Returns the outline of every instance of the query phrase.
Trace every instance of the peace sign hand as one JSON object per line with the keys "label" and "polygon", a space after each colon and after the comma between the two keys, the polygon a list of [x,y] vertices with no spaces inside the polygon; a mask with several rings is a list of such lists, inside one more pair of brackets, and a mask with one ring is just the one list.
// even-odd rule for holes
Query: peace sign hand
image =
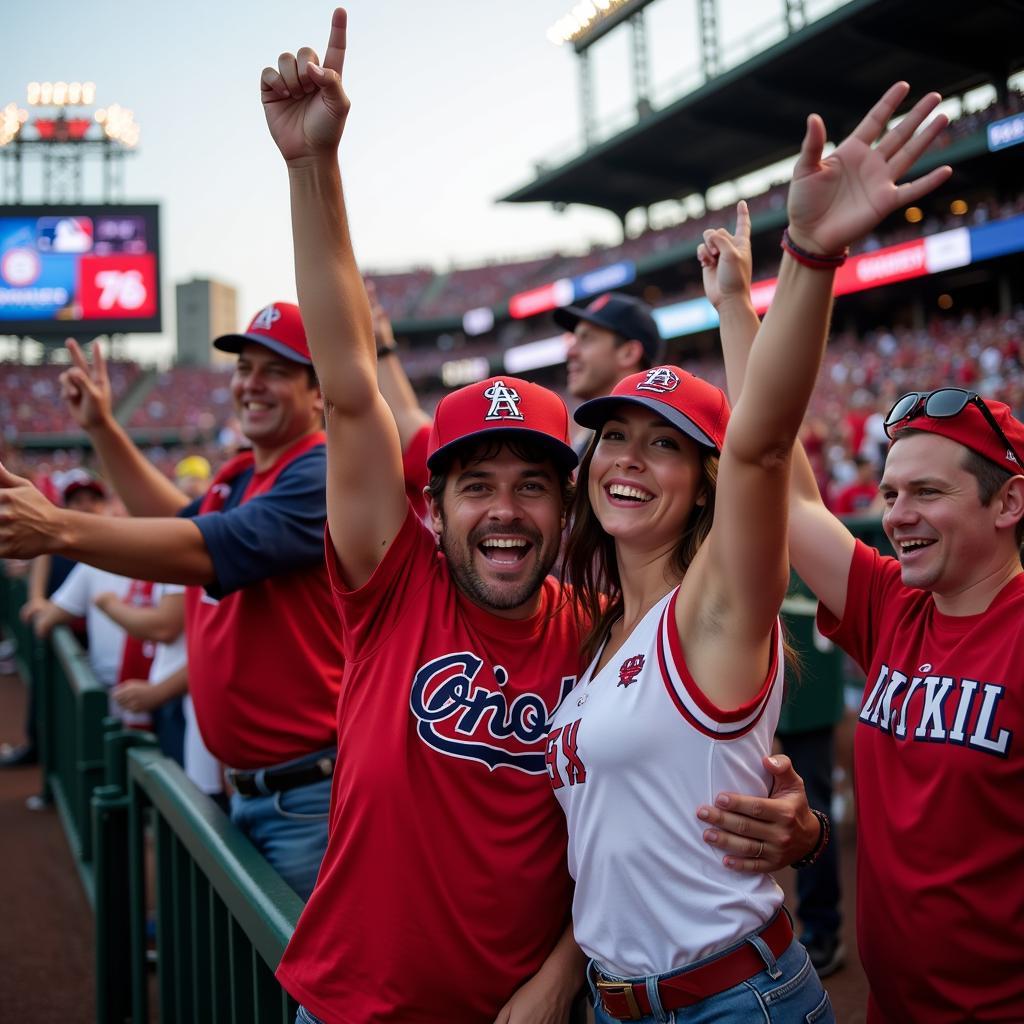
{"label": "peace sign hand", "polygon": [[[852,133],[826,158],[821,158],[827,132],[819,115],[811,113],[788,195],[789,231],[796,244],[812,252],[828,255],[841,253],[844,248],[865,234],[896,209],[922,197],[948,179],[953,170],[947,165],[914,180],[897,186],[897,182],[923,154],[949,121],[944,115],[935,116],[919,134],[914,133],[942,99],[937,92],[924,96],[895,128],[881,134],[911,87],[904,81],[891,86]],[[878,146],[871,145],[882,134]]]}
{"label": "peace sign hand", "polygon": [[93,342],[91,349],[92,365],[75,339],[68,339],[66,345],[72,361],[72,366],[60,374],[60,391],[74,420],[85,430],[101,427],[112,419],[112,407],[111,388],[102,347],[98,341]]}
{"label": "peace sign hand", "polygon": [[278,61],[278,70],[266,67],[261,74],[261,97],[269,129],[285,160],[290,162],[310,157],[322,152],[337,150],[351,104],[342,87],[341,77],[346,50],[347,16],[345,9],[339,8],[334,11],[325,58],[321,66],[314,50],[304,46],[296,54],[282,53]]}

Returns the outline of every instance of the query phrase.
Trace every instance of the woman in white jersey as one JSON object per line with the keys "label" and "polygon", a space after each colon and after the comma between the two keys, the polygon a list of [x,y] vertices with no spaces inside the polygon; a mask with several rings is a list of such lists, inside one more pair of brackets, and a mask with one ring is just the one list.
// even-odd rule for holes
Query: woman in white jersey
{"label": "woman in white jersey", "polygon": [[897,207],[923,195],[946,177],[940,170],[904,186],[895,185],[943,125],[941,118],[913,136],[939,99],[931,94],[871,149],[909,90],[904,83],[892,87],[847,140],[823,161],[824,124],[812,114],[789,192],[789,222],[776,294],[749,357],[745,389],[731,416],[724,393],[676,366],[662,366],[627,377],[607,396],[582,404],[575,419],[597,433],[580,466],[577,501],[563,569],[584,617],[594,624],[584,644],[586,671],[554,717],[546,754],[552,785],[568,819],[570,870],[576,880],[573,916],[576,939],[587,955],[598,1021],[829,1021],[834,1018],[826,995],[782,908],[782,892],[770,876],[730,872],[693,823],[693,809],[723,791],[769,794],[770,780],[764,769],[782,700],[783,643],[777,616],[789,579],[786,539],[787,491],[792,448],[814,383],[824,345],[834,274],[845,258],[847,246]]}

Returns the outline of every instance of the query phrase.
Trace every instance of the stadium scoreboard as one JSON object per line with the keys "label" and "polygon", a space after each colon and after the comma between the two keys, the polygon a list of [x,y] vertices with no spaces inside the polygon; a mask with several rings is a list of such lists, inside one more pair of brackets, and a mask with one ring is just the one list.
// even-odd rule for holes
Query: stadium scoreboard
{"label": "stadium scoreboard", "polygon": [[153,333],[162,331],[160,294],[159,209],[156,204],[108,205],[0,206],[0,334],[25,335],[42,340],[76,334]]}

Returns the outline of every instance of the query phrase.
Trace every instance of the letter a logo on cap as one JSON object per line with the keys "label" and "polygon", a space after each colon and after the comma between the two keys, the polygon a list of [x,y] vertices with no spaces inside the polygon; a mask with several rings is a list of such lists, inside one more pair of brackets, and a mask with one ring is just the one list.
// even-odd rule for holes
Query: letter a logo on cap
{"label": "letter a logo on cap", "polygon": [[496,380],[491,386],[484,391],[484,395],[491,403],[488,411],[484,418],[488,421],[507,419],[523,421],[524,417],[519,408],[520,396],[515,389],[507,386],[503,380]]}
{"label": "letter a logo on cap", "polygon": [[679,387],[681,381],[678,375],[669,368],[662,366],[647,371],[645,379],[636,385],[636,391],[650,391],[662,394],[674,391]]}
{"label": "letter a logo on cap", "polygon": [[255,329],[269,331],[272,329],[274,323],[281,318],[281,313],[274,305],[270,305],[261,310],[253,320],[250,329]]}

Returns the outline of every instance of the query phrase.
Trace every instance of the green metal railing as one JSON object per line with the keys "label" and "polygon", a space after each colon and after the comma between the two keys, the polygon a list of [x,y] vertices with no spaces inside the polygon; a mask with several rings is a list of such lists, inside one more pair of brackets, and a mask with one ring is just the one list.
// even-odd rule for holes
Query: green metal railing
{"label": "green metal railing", "polygon": [[[274,970],[295,927],[303,902],[212,801],[194,787],[176,763],[160,753],[146,734],[112,730],[107,738],[108,785],[96,791],[93,802],[96,836],[97,1022],[132,1020],[141,1024],[150,1020],[146,923],[150,913],[155,923],[157,1011],[159,1021],[186,1024],[292,1024],[298,1006],[274,980]],[[147,907],[147,863],[151,863],[156,905]]]}
{"label": "green metal railing", "polygon": [[[151,733],[123,729],[117,720],[107,717],[108,697],[71,632],[60,626],[48,642],[40,642],[17,618],[26,593],[23,581],[0,574],[0,608],[5,634],[17,641],[19,667],[35,689],[37,722],[44,783],[57,808],[85,888],[95,910],[96,1018],[98,1024],[159,1021],[193,1024],[292,1024],[297,1007],[273,977],[302,908],[302,901],[210,798],[196,789],[176,763],[161,754]],[[150,1011],[150,982],[155,979],[156,1013]],[[155,970],[148,948],[155,937]],[[155,924],[155,936],[149,935],[149,920]]]}

